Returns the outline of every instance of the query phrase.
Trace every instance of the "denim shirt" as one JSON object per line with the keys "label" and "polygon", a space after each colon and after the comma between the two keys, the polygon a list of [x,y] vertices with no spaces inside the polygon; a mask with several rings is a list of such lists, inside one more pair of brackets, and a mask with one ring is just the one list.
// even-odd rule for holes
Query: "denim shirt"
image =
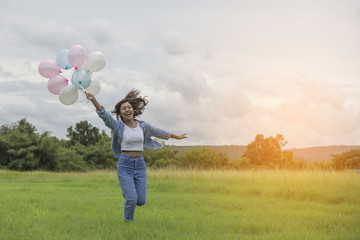
{"label": "denim shirt", "polygon": [[[112,142],[111,149],[113,152],[115,157],[119,159],[121,152],[121,143],[123,138],[124,128],[124,122],[115,120],[110,114],[109,112],[105,111],[104,106],[101,111],[95,110],[99,116],[104,122],[106,126],[112,129]],[[171,133],[168,132],[159,128],[154,127],[148,123],[144,121],[137,120],[143,130],[144,134],[144,148],[155,149],[163,148],[164,146],[151,138],[153,136],[157,138],[169,140]]]}

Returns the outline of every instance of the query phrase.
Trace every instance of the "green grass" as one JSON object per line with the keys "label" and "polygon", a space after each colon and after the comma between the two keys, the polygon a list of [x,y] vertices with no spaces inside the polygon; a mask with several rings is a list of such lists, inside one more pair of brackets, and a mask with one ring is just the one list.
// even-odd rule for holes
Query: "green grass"
{"label": "green grass", "polygon": [[148,200],[145,206],[136,208],[134,224],[122,222],[124,201],[115,171],[106,171],[83,173],[13,172],[9,171],[0,171],[0,239],[347,239],[360,239],[360,174],[351,172],[309,171],[213,171],[149,170],[148,175]]}

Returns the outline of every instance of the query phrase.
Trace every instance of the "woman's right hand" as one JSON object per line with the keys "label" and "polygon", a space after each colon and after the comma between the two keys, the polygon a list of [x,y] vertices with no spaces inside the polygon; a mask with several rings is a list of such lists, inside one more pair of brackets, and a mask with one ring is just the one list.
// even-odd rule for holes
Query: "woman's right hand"
{"label": "woman's right hand", "polygon": [[86,98],[90,100],[98,111],[102,111],[103,108],[98,102],[93,94],[88,92],[84,91],[84,93],[86,96]]}
{"label": "woman's right hand", "polygon": [[93,94],[88,92],[84,91],[85,95],[86,95],[87,99],[91,100],[95,98]]}

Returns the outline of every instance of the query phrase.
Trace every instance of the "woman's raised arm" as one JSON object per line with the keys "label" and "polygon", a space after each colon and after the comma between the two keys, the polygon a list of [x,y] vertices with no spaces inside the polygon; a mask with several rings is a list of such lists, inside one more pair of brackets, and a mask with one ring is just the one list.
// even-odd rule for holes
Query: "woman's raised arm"
{"label": "woman's raised arm", "polygon": [[102,111],[103,107],[99,104],[94,95],[85,91],[84,92],[87,98],[88,99],[90,100],[98,111]]}

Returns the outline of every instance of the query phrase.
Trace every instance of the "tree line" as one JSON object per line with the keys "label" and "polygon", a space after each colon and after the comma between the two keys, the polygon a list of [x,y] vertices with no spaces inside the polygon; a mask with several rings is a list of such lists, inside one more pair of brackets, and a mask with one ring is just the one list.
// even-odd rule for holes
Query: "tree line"
{"label": "tree line", "polygon": [[[13,124],[5,124],[0,126],[0,169],[4,169],[24,171],[40,170],[49,171],[85,171],[99,169],[115,169],[117,161],[110,149],[111,143],[111,137],[106,134],[104,130],[100,131],[85,120],[67,128],[67,134],[68,140],[60,139],[53,136],[47,131],[40,134],[33,125],[24,118]],[[146,164],[151,168],[167,168],[165,167],[200,169],[239,169],[261,168],[272,169],[276,168],[297,169],[319,168],[324,169],[360,169],[360,149],[357,149],[334,155],[331,162],[309,163],[293,160],[293,152],[282,149],[287,143],[282,135],[278,134],[274,137],[265,137],[261,134],[257,134],[254,141],[248,144],[246,150],[240,158],[231,159],[224,153],[205,147],[193,148],[180,154],[178,150],[165,145],[165,148],[154,150],[146,149],[143,153]]]}

